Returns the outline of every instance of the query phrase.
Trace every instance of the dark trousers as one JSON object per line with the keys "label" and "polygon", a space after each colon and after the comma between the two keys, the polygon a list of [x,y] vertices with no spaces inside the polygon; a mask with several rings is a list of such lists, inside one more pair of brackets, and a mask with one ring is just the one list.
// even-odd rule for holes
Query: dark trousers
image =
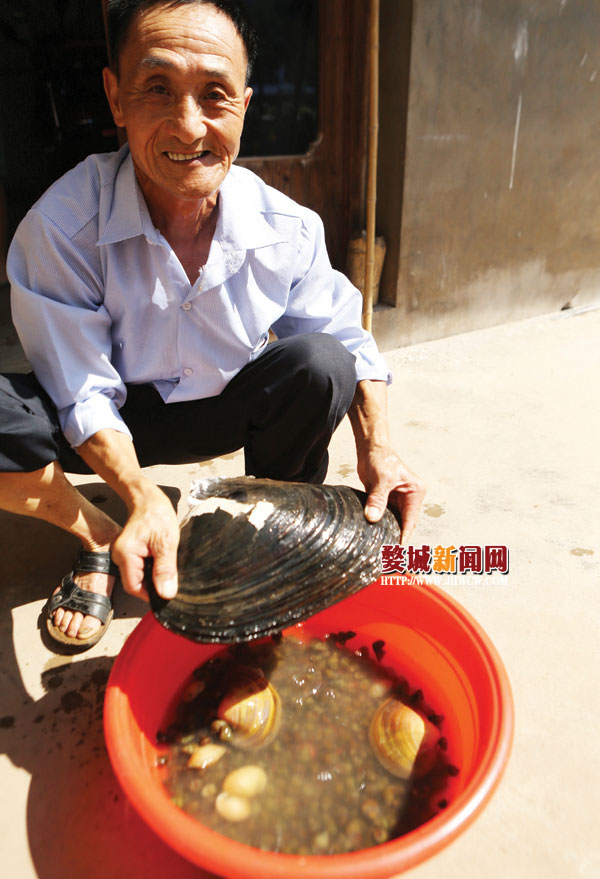
{"label": "dark trousers", "polygon": [[[127,399],[120,412],[131,433],[141,466],[190,463],[215,457],[244,448],[246,474],[290,481],[323,482],[327,471],[328,458],[327,449],[332,435],[351,404],[356,385],[354,357],[336,339],[326,334],[308,334],[271,343],[258,358],[245,366],[218,396],[190,402],[165,403],[152,385],[128,385]],[[64,438],[52,403],[33,375],[0,375],[0,472],[31,472],[57,459],[66,472],[91,473],[90,469]]]}

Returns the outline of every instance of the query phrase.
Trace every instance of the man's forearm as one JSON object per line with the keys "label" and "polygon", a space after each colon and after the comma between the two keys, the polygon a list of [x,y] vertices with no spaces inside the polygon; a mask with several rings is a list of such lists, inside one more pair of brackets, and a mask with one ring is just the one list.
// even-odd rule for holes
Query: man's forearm
{"label": "man's forearm", "polygon": [[144,580],[146,559],[153,557],[153,580],[158,593],[164,598],[172,598],[177,590],[177,563],[176,559],[179,531],[176,514],[169,500],[162,490],[143,474],[132,442],[127,435],[111,429],[104,429],[99,431],[77,449],[83,459],[121,498],[126,504],[129,514],[128,520],[121,534],[114,543],[112,550],[114,560],[119,567],[122,581],[126,591],[141,596],[145,595]]}
{"label": "man's forearm", "polygon": [[152,481],[145,477],[139,464],[133,443],[127,435],[112,429],[104,429],[99,431],[82,444],[77,450],[82,459],[115,491],[124,502],[130,513],[138,504],[143,504],[147,492],[160,491]]}
{"label": "man's forearm", "polygon": [[424,484],[400,459],[392,445],[387,415],[387,387],[383,381],[360,381],[357,385],[354,399],[348,414],[353,429],[357,452],[357,472],[368,494],[365,506],[365,516],[370,521],[376,521],[383,515],[386,505],[391,504],[400,512],[403,522],[401,541],[405,541],[414,529],[425,492]]}
{"label": "man's forearm", "polygon": [[387,415],[387,384],[382,381],[363,380],[357,383],[355,395],[348,413],[358,450],[374,445],[390,444],[390,434]]}

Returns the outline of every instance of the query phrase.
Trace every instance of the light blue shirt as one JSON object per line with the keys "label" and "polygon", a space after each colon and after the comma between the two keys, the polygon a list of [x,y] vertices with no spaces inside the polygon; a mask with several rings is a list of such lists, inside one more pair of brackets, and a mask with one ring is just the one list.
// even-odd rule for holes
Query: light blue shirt
{"label": "light blue shirt", "polygon": [[117,152],[90,156],[53,185],[27,214],[14,236],[8,259],[14,324],[34,372],[56,406],[62,430],[75,448],[101,429],[109,427],[130,435],[118,412],[127,397],[125,383],[152,382],[167,403],[217,396],[240,369],[264,351],[270,327],[279,338],[307,332],[325,332],[337,337],[356,358],[357,379],[391,380],[388,371],[371,335],[361,328],[362,301],[360,294],[343,275],[332,269],[326,252],[323,227],[318,216],[267,185],[249,170],[233,166],[219,190],[217,223],[207,262],[192,285],[170,244],[153,225],[137,180],[127,145]]}

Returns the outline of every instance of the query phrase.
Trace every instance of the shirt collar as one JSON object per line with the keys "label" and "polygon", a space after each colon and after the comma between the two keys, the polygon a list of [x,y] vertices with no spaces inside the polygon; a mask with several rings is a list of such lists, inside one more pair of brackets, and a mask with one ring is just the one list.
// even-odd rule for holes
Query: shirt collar
{"label": "shirt collar", "polygon": [[[264,216],[267,209],[255,187],[249,186],[234,165],[219,189],[219,210],[214,239],[218,241],[223,251],[247,251],[287,241],[286,235],[273,229]],[[114,178],[112,197],[107,219],[98,239],[98,245],[111,244],[141,235],[145,236],[150,243],[158,244],[162,242],[160,234],[153,224],[144,197],[137,181],[131,155],[126,145],[123,159]]]}
{"label": "shirt collar", "polygon": [[119,166],[114,179],[112,194],[112,198],[104,228],[100,230],[98,245],[111,244],[141,235],[145,236],[150,243],[160,243],[160,234],[153,224],[144,198],[136,178],[135,172],[131,155],[127,146],[124,146],[124,158]]}
{"label": "shirt collar", "polygon": [[252,250],[288,241],[288,237],[281,230],[277,231],[266,221],[265,214],[268,209],[261,199],[260,191],[257,187],[248,185],[245,176],[246,172],[233,166],[220,188],[219,197],[219,212],[215,234],[215,238],[219,241],[223,250]]}

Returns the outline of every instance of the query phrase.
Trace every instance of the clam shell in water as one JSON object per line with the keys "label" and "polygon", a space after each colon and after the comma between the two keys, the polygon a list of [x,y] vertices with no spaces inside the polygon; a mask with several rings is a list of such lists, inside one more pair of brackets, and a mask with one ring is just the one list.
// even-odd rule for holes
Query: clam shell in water
{"label": "clam shell in water", "polygon": [[373,716],[369,729],[369,740],[375,754],[382,766],[398,778],[407,779],[413,775],[417,777],[428,772],[432,765],[436,746],[440,736],[438,729],[417,712],[395,698],[388,698],[377,710]]}
{"label": "clam shell in water", "polygon": [[206,479],[193,484],[189,514],[182,526],[178,557],[179,592],[170,602],[162,600],[149,588],[153,614],[166,628],[199,642],[238,642],[269,635],[308,617],[367,586],[380,576],[381,545],[400,542],[400,527],[394,515],[388,509],[379,523],[369,524],[364,517],[365,494],[347,486],[314,485],[243,477],[228,479]]}
{"label": "clam shell in water", "polygon": [[258,750],[269,744],[275,737],[279,729],[281,717],[281,706],[278,694],[259,669],[251,667],[239,666],[236,671],[235,679],[229,687],[218,708],[218,717],[226,721],[232,731],[230,743],[243,750]]}

